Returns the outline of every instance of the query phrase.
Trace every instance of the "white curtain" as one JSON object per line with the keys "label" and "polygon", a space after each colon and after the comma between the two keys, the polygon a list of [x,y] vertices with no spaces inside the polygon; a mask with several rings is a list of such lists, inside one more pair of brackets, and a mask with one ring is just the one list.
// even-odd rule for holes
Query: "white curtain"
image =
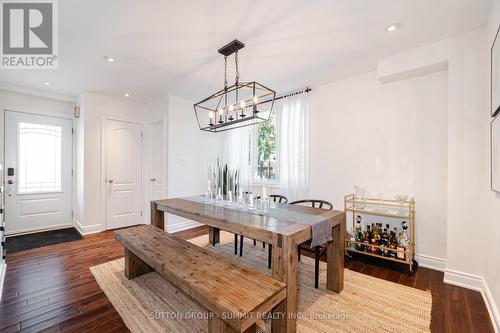
{"label": "white curtain", "polygon": [[248,189],[254,172],[253,167],[255,165],[256,151],[257,134],[258,126],[248,126],[244,127],[226,131],[224,139],[223,163],[227,163],[229,168],[239,169],[240,177],[241,184]]}
{"label": "white curtain", "polygon": [[291,201],[305,198],[309,189],[309,94],[305,93],[284,98],[277,110],[277,120],[279,135],[279,169],[280,191]]}

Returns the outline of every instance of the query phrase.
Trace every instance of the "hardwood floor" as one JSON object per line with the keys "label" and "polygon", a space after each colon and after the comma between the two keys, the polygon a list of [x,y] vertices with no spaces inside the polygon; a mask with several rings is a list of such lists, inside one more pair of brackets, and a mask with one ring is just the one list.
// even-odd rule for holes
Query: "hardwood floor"
{"label": "hardwood floor", "polygon": [[[119,243],[113,239],[112,232],[105,232],[94,235],[89,235],[83,240],[60,244],[11,254],[7,258],[7,270],[0,309],[0,332],[36,332],[40,331],[53,332],[129,332],[122,320],[100,288],[89,271],[89,267],[122,257],[123,249]],[[376,263],[360,256],[346,261],[346,268],[394,282],[425,290],[430,289],[433,295],[432,332],[472,332],[485,333],[494,332],[487,310],[480,293],[442,283],[443,273],[420,267],[414,276],[410,277],[381,263]],[[208,233],[205,226],[177,233],[181,237],[187,239]]]}

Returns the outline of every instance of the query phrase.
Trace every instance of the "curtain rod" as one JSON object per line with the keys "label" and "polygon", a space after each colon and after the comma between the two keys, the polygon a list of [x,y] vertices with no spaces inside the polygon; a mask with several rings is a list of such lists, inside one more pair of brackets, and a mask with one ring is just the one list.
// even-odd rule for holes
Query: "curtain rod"
{"label": "curtain rod", "polygon": [[[312,89],[308,87],[303,90],[298,91],[290,93],[285,94],[281,96],[275,98],[274,101],[282,99],[288,97],[304,93],[308,93],[313,90]],[[274,100],[270,99],[258,103],[258,104],[262,104],[267,103],[272,101]]]}

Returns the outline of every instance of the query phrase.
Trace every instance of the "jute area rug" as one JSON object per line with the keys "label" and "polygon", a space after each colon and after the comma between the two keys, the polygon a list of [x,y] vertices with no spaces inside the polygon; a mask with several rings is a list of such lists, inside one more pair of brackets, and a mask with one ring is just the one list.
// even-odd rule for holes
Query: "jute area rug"
{"label": "jute area rug", "polygon": [[[314,260],[303,256],[298,266],[299,277],[298,312],[297,332],[381,332],[430,332],[432,299],[430,291],[423,291],[372,277],[346,269],[344,290],[339,294],[326,290],[326,263],[320,263],[320,289],[314,289]],[[123,275],[124,263],[123,258],[90,268],[101,288],[110,300],[131,332],[207,332],[207,312],[188,297],[154,272],[129,280]],[[229,260],[235,260],[265,274],[271,274],[267,267],[267,249],[263,249],[261,244],[253,245],[253,240],[245,240],[243,257],[234,256],[233,234],[221,232],[221,243],[214,247],[210,244],[206,235],[191,240],[191,242],[220,254]],[[258,332],[270,332],[269,321],[264,327],[258,327]]]}

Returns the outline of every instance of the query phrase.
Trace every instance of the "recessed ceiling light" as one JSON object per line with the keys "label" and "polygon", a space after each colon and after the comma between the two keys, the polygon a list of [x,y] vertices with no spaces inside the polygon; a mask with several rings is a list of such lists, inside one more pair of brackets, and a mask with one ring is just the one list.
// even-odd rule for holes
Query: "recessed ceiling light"
{"label": "recessed ceiling light", "polygon": [[47,86],[51,86],[54,84],[48,81],[44,81],[43,84]]}
{"label": "recessed ceiling light", "polygon": [[104,59],[109,62],[113,63],[117,60],[115,58],[108,56],[104,56]]}
{"label": "recessed ceiling light", "polygon": [[126,97],[130,97],[130,94],[128,93],[124,93],[123,96]]}
{"label": "recessed ceiling light", "polygon": [[401,23],[394,23],[386,27],[386,32],[393,32],[397,30],[401,27]]}

